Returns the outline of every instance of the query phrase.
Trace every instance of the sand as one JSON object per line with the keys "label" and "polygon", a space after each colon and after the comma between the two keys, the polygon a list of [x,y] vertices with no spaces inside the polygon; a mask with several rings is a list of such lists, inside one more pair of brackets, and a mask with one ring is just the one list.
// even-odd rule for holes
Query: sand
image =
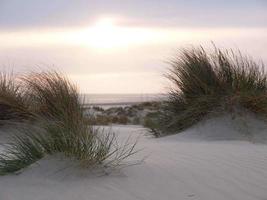
{"label": "sand", "polygon": [[248,125],[246,129],[250,131],[250,135],[239,130],[238,121],[233,121],[227,116],[208,120],[193,127],[180,134],[157,139],[147,136],[147,130],[138,126],[114,126],[113,129],[122,140],[131,135],[135,137],[142,135],[139,139],[138,148],[144,148],[139,154],[129,160],[128,163],[134,163],[136,159],[148,156],[144,162],[140,164],[126,167],[118,171],[112,171],[109,175],[105,175],[102,170],[91,172],[79,169],[67,160],[61,160],[60,156],[47,157],[36,164],[16,175],[9,175],[0,177],[0,200],[103,200],[107,199],[112,200],[188,200],[267,200],[267,147],[258,136],[254,136],[255,131],[260,132],[264,140],[264,126],[261,122],[255,121]]}

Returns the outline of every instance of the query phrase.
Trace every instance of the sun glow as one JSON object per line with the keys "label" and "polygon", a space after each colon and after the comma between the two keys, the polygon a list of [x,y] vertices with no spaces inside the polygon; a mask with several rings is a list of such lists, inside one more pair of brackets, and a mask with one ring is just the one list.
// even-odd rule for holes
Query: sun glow
{"label": "sun glow", "polygon": [[123,42],[122,38],[120,38],[121,32],[120,28],[116,26],[112,20],[110,19],[103,19],[101,20],[100,20],[93,26],[84,31],[80,36],[81,41],[85,42],[88,45],[98,48],[112,48],[117,46],[118,45],[120,46]]}
{"label": "sun glow", "polygon": [[[85,30],[82,30],[77,37],[78,43],[86,45],[94,48],[103,49],[110,49],[129,46],[130,45],[138,45],[138,44],[153,40],[153,35],[155,38],[155,33],[151,33],[151,31],[144,29],[132,27],[125,27],[116,25],[114,20],[110,19],[102,19],[97,21],[94,25]],[[156,35],[159,37],[159,34]]]}
{"label": "sun glow", "polygon": [[[0,40],[1,48],[23,48],[21,47],[48,48],[55,47],[60,48],[71,47],[75,48],[80,47],[97,52],[107,52],[107,53],[120,51],[124,51],[131,48],[149,46],[153,48],[160,45],[170,46],[185,43],[199,43],[199,41],[216,41],[227,38],[230,40],[250,37],[265,37],[266,33],[266,28],[245,30],[241,28],[235,29],[231,28],[213,29],[189,29],[161,27],[128,26],[117,22],[119,21],[114,18],[102,18],[87,27],[40,29],[32,29],[13,31],[0,31]],[[209,38],[211,34],[213,38]]]}

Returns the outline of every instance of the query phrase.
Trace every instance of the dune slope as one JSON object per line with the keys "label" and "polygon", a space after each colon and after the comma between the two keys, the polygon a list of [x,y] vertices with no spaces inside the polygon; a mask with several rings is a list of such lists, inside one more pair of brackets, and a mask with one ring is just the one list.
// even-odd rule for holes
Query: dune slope
{"label": "dune slope", "polygon": [[[113,200],[160,200],[164,199],[221,200],[262,200],[267,199],[267,145],[249,142],[233,131],[232,134],[237,134],[232,141],[228,136],[224,141],[223,137],[214,137],[212,140],[209,132],[207,137],[203,136],[205,131],[216,131],[211,127],[218,126],[218,120],[213,120],[207,125],[200,124],[198,127],[194,127],[186,134],[180,134],[162,138],[156,139],[145,136],[146,130],[137,126],[113,126],[114,131],[118,132],[119,136],[124,139],[129,135],[135,136],[142,135],[139,142],[139,148],[145,149],[137,155],[131,158],[130,163],[135,162],[137,158],[148,156],[142,164],[127,167],[118,171],[113,171],[108,175],[104,175],[100,170],[93,173],[75,168],[69,161],[63,161],[56,157],[49,157],[42,160],[36,165],[32,166],[21,173],[17,175],[0,176],[0,200],[72,200],[76,199],[83,200],[102,200],[106,199]],[[200,138],[196,137],[195,133],[202,130]],[[226,127],[225,132],[230,131]],[[237,137],[241,137],[240,141]]]}

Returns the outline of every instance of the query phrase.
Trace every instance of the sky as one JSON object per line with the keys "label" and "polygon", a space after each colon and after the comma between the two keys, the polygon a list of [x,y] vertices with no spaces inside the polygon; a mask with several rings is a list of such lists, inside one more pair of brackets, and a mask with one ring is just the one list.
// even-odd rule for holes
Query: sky
{"label": "sky", "polygon": [[88,93],[160,93],[165,91],[169,84],[162,75],[167,72],[169,60],[173,58],[181,48],[200,45],[210,48],[213,41],[218,47],[238,49],[257,60],[267,63],[267,0],[259,0],[150,0],[77,0],[73,1],[63,0],[48,1],[44,0],[0,0],[0,69],[7,71],[13,71],[17,73],[23,73],[34,70],[56,69],[64,73],[79,86],[81,92]]}

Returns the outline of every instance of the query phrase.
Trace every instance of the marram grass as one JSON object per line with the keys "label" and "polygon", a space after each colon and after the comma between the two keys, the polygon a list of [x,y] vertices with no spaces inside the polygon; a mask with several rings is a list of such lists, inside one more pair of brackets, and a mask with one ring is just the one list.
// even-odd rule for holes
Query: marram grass
{"label": "marram grass", "polygon": [[5,122],[14,121],[18,121],[23,120],[29,118],[29,107],[27,95],[25,95],[25,92],[23,88],[19,82],[17,77],[12,73],[11,73],[4,72],[0,73],[0,116],[1,124],[4,124]]}
{"label": "marram grass", "polygon": [[173,84],[172,88],[169,92],[169,99],[163,103],[163,107],[153,129],[154,134],[157,136],[179,132],[195,124],[210,114],[224,112],[232,112],[239,108],[243,108],[267,118],[267,75],[264,69],[264,63],[257,63],[250,58],[244,56],[239,52],[235,52],[231,50],[221,50],[215,47],[213,51],[209,52],[200,46],[199,48],[183,49],[177,57],[170,62],[170,68],[166,76]]}
{"label": "marram grass", "polygon": [[12,138],[11,143],[7,144],[4,152],[0,156],[0,174],[12,173],[20,170],[36,162],[45,156],[60,153],[67,157],[78,161],[84,167],[88,167],[103,165],[116,166],[120,164],[123,160],[136,153],[135,147],[137,142],[129,143],[129,141],[120,145],[117,141],[115,134],[111,132],[105,132],[102,130],[88,125],[87,118],[84,114],[81,100],[76,86],[71,83],[63,75],[56,72],[46,72],[42,73],[34,73],[20,79],[24,82],[24,91],[28,97],[28,112],[31,113],[31,120],[17,123],[10,123],[19,132]]}

